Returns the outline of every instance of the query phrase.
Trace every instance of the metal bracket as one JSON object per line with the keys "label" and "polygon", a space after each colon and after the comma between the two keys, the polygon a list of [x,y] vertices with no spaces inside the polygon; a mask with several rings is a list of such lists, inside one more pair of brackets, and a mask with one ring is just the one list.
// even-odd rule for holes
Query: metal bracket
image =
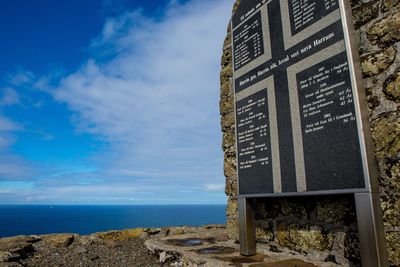
{"label": "metal bracket", "polygon": [[254,218],[253,199],[242,197],[238,197],[238,201],[239,223],[240,245],[240,254],[246,256],[256,255],[256,240],[255,231]]}
{"label": "metal bracket", "polygon": [[358,193],[354,194],[355,199],[358,228],[360,243],[360,248],[362,264],[363,267],[385,267],[389,266],[386,246],[385,235],[380,205],[379,195],[376,193]]}

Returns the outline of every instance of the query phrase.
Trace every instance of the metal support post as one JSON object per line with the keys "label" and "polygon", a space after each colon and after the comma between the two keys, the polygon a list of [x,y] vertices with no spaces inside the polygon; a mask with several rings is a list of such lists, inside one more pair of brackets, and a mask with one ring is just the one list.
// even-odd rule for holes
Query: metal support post
{"label": "metal support post", "polygon": [[362,264],[363,267],[385,267],[389,266],[385,239],[385,235],[380,205],[379,195],[376,193],[355,193],[356,212],[357,214],[358,230],[360,242],[360,248]]}
{"label": "metal support post", "polygon": [[239,223],[240,245],[240,254],[246,256],[256,255],[256,246],[255,229],[254,220],[253,199],[242,197],[238,197],[238,201]]}

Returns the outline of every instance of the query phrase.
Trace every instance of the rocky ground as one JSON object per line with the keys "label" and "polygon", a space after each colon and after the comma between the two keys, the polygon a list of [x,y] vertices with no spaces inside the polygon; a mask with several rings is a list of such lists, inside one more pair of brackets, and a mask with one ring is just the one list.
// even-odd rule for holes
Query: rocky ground
{"label": "rocky ground", "polygon": [[172,227],[168,228],[156,228],[146,229],[140,228],[117,231],[111,231],[82,236],[75,234],[60,234],[20,236],[5,238],[0,239],[0,266],[92,266],[161,266],[157,255],[153,254],[146,249],[144,242],[152,238],[177,234],[193,231],[195,228],[187,227]]}

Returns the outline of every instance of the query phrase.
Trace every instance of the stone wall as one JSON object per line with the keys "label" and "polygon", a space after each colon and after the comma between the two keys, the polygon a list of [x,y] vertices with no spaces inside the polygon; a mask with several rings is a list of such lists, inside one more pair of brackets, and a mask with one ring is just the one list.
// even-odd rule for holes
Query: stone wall
{"label": "stone wall", "polygon": [[[359,39],[359,50],[362,66],[364,87],[368,100],[370,124],[372,132],[379,175],[380,192],[389,258],[392,266],[400,266],[400,5],[399,0],[351,0],[355,25]],[[352,196],[300,198],[257,200],[256,223],[257,242],[269,245],[270,250],[289,250],[330,261],[353,266],[360,263],[354,200]],[[237,181],[235,147],[234,116],[233,112],[231,35],[229,27],[223,47],[223,55],[221,61],[221,99],[220,103],[221,123],[223,135],[222,148],[224,152],[224,173],[226,177],[226,193],[228,197],[227,218],[227,227],[230,238],[238,240],[237,199]],[[236,0],[234,11],[241,0]]]}

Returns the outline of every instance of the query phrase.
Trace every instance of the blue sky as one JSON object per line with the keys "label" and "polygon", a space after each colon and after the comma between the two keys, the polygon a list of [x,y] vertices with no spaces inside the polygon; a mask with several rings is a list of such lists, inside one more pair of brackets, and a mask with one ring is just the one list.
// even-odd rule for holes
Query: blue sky
{"label": "blue sky", "polygon": [[150,1],[106,0],[59,0],[17,0],[13,1],[0,1],[0,32],[3,36],[0,45],[0,204],[192,204],[225,203],[223,170],[218,107],[219,95],[219,65],[222,44],[224,39],[233,1],[221,0],[156,0]]}

